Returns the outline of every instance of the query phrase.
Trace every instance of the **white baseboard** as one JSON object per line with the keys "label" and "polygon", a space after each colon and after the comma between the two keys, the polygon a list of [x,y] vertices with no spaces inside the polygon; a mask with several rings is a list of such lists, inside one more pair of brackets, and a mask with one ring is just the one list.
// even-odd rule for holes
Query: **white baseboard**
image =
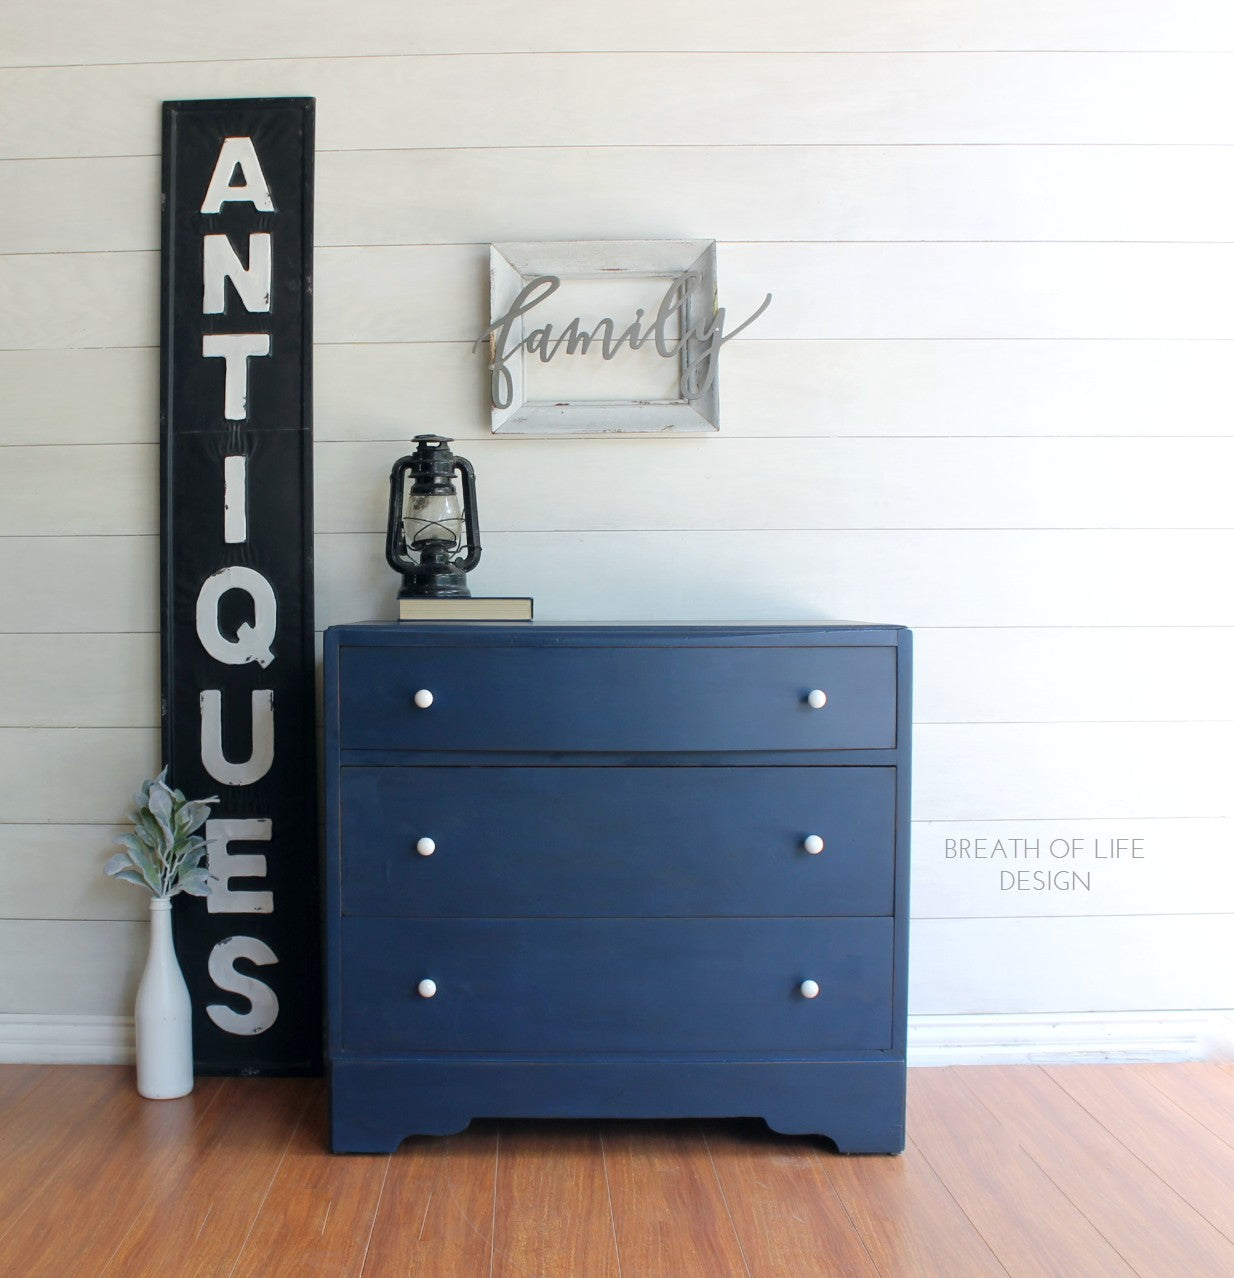
{"label": "white baseboard", "polygon": [[[1037,1063],[1159,1062],[1207,1059],[1234,1059],[1234,1011],[1230,1012],[1159,1012],[910,1016],[908,1030],[908,1063],[913,1066]],[[0,1063],[132,1064],[134,1057],[134,1031],[132,1017],[0,1014]]]}
{"label": "white baseboard", "polygon": [[1184,1061],[1234,1057],[1234,1012],[1159,1012],[1151,1011],[1044,1014],[992,1014],[945,1016],[910,1015],[908,1029],[908,1064],[914,1066],[1043,1063],[1119,1063]]}
{"label": "white baseboard", "polygon": [[0,1063],[83,1064],[132,1064],[135,1058],[134,1023],[130,1017],[48,1015],[2,1013],[0,1017]]}

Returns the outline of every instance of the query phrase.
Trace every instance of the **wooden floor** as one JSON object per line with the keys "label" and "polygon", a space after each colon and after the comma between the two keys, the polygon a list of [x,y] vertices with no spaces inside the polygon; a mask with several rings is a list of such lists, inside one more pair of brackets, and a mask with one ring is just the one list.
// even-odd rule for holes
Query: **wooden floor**
{"label": "wooden floor", "polygon": [[756,1122],[602,1123],[483,1122],[458,1137],[406,1141],[396,1155],[336,1157],[325,1152],[325,1095],[320,1080],[204,1079],[181,1101],[141,1102],[124,1067],[0,1066],[0,1275],[137,1276],[442,1275],[451,1278],[706,1278],[847,1275],[1024,1275],[1230,1278],[1234,1273],[1234,1068],[1213,1064],[1181,1065],[951,1068],[910,1070],[909,1148],[902,1157],[844,1157],[811,1140],[773,1136]]}

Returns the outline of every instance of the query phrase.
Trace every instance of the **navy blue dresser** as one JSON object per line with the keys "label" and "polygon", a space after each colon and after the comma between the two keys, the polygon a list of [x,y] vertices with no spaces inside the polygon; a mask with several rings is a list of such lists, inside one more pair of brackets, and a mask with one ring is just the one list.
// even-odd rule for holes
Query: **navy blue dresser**
{"label": "navy blue dresser", "polygon": [[760,1117],[779,1132],[825,1134],[844,1152],[897,1152],[904,1146],[911,634],[901,627],[830,625],[607,625],[402,623],[335,626],[325,639],[328,1050],[333,1147],[337,1152],[390,1151],[407,1135],[457,1132],[476,1117]]}

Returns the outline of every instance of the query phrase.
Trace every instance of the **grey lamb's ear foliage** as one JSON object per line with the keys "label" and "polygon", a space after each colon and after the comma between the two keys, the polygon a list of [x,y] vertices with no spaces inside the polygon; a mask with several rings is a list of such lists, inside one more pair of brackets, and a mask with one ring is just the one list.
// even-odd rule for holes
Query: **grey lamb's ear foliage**
{"label": "grey lamb's ear foliage", "polygon": [[210,889],[210,877],[202,862],[206,849],[206,841],[195,833],[208,819],[210,805],[218,802],[218,796],[190,801],[182,792],[166,785],[167,770],[165,766],[157,778],[145,781],[135,794],[135,810],[128,815],[134,830],[117,841],[126,850],[111,857],[104,867],[105,874],[145,888],[157,897],[170,897],[181,891],[197,896],[207,896]]}

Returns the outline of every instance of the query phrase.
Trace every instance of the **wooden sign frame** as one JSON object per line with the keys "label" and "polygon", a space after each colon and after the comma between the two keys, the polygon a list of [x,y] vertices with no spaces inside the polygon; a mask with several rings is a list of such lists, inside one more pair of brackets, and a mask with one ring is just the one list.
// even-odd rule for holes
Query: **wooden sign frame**
{"label": "wooden sign frame", "polygon": [[196,1069],[208,1073],[312,1073],[320,1070],[321,1038],[311,410],[314,100],[306,98],[164,102],[163,110],[161,441],[162,742],[172,784],[193,798],[220,796],[205,829],[212,889],[209,898],[176,897],[176,948],[193,1001]]}

